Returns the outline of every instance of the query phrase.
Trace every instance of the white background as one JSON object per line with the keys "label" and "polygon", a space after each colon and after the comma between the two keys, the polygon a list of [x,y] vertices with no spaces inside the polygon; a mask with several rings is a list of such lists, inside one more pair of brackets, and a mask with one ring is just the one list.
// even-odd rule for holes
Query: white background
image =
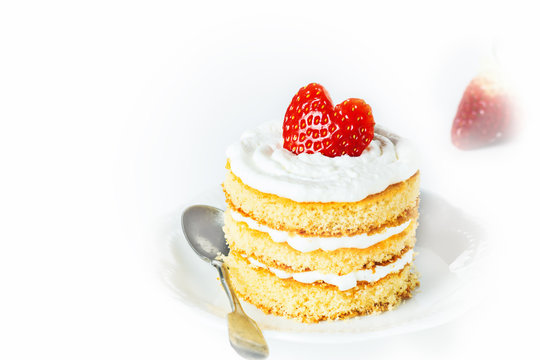
{"label": "white background", "polygon": [[[436,192],[488,225],[494,246],[491,286],[484,304],[454,322],[430,330],[344,346],[294,344],[270,341],[272,359],[381,358],[466,358],[527,355],[534,347],[538,320],[535,257],[538,252],[538,236],[529,225],[537,222],[538,151],[535,146],[539,119],[536,104],[539,59],[535,10],[524,2],[358,2],[304,2],[284,3],[95,1],[83,2],[1,2],[0,6],[0,359],[47,358],[63,359],[128,358],[181,359],[191,357],[238,358],[228,344],[225,327],[212,327],[180,302],[160,283],[153,225],[193,195],[222,182],[225,148],[246,129],[268,120],[282,118],[289,101],[299,87],[314,81],[325,85],[336,104],[348,97],[361,97],[372,105],[376,121],[415,141],[421,153],[423,187]],[[462,92],[470,79],[494,57],[514,88],[521,104],[522,120],[513,142],[473,152],[460,152],[449,143],[449,129]]]}

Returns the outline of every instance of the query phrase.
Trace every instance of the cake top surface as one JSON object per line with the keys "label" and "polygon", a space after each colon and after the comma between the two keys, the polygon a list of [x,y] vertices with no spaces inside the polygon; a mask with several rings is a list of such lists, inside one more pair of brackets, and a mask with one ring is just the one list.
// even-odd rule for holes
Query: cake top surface
{"label": "cake top surface", "polygon": [[278,121],[263,124],[254,130],[246,131],[237,142],[228,147],[226,152],[232,172],[247,185],[265,193],[273,194],[299,202],[350,202],[359,201],[372,194],[379,193],[391,185],[406,180],[418,171],[416,152],[410,142],[376,125],[374,137],[368,147],[358,156],[345,155],[336,157],[328,157],[318,153],[309,154],[303,153],[296,155],[283,147],[282,123]]}

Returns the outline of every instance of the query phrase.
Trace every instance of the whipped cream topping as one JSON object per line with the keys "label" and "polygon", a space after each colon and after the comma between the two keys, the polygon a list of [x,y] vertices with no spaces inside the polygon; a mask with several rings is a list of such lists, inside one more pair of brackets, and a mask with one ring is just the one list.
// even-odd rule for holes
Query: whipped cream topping
{"label": "whipped cream topping", "polygon": [[413,250],[411,249],[404,254],[397,260],[391,264],[376,266],[370,269],[355,271],[345,275],[327,274],[320,273],[319,271],[311,271],[296,273],[291,273],[278,269],[270,267],[250,257],[248,259],[252,266],[264,268],[270,271],[280,278],[292,278],[297,281],[304,283],[312,283],[320,281],[337,286],[341,291],[345,291],[355,287],[358,281],[374,282],[392,273],[397,272],[413,261]]}
{"label": "whipped cream topping", "polygon": [[376,125],[374,138],[360,156],[352,157],[347,155],[331,158],[318,153],[310,154],[304,153],[297,155],[283,148],[282,125],[279,121],[261,125],[253,131],[246,131],[237,142],[228,147],[226,152],[232,172],[247,185],[265,193],[273,194],[300,202],[350,202],[359,201],[370,195],[383,191],[390,185],[406,180],[418,170],[417,161],[414,150],[409,142]]}
{"label": "whipped cream topping", "polygon": [[293,248],[301,252],[308,252],[320,249],[327,251],[331,251],[341,248],[358,248],[362,249],[367,248],[379,242],[386,240],[392,236],[400,233],[408,227],[412,220],[409,220],[395,227],[387,227],[382,232],[369,235],[364,233],[348,237],[306,237],[294,234],[284,231],[276,230],[261,224],[250,218],[246,217],[235,211],[230,210],[231,217],[238,222],[244,222],[251,229],[267,233],[273,241],[279,243],[286,242]]}

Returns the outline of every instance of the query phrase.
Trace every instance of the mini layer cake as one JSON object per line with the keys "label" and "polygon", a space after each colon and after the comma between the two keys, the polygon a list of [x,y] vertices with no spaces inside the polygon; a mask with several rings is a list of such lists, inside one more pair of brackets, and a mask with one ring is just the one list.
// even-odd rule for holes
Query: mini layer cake
{"label": "mini layer cake", "polygon": [[408,142],[377,126],[372,129],[372,137],[359,154],[348,155],[348,148],[338,148],[342,155],[292,151],[285,135],[285,128],[279,123],[269,123],[244,134],[241,139],[227,150],[227,173],[223,186],[227,204],[224,229],[231,251],[225,260],[234,287],[239,296],[267,313],[283,316],[306,322],[345,318],[389,310],[411,296],[413,290],[419,283],[412,267],[418,212],[419,190],[419,174],[412,149]]}

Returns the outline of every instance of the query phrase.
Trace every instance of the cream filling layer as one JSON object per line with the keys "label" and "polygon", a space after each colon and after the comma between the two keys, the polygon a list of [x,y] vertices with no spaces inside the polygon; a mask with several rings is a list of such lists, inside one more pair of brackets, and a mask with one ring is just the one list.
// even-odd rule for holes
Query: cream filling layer
{"label": "cream filling layer", "polygon": [[291,273],[278,269],[270,267],[250,257],[248,259],[251,265],[269,270],[277,276],[282,279],[292,278],[297,281],[304,283],[313,283],[317,281],[322,281],[328,284],[337,286],[340,291],[345,291],[355,287],[358,281],[374,282],[392,273],[397,272],[413,261],[413,250],[411,249],[404,254],[399,259],[392,263],[387,265],[380,265],[370,269],[355,271],[345,275],[328,274],[324,274],[318,271],[309,271],[297,273]]}
{"label": "cream filling layer", "polygon": [[369,235],[365,233],[347,237],[306,237],[297,235],[284,231],[276,230],[261,224],[250,218],[246,217],[235,211],[230,210],[231,217],[236,221],[245,223],[251,229],[267,233],[271,238],[275,242],[281,243],[286,242],[293,248],[301,252],[308,252],[320,249],[327,251],[332,251],[341,248],[355,248],[364,249],[389,238],[404,231],[410,224],[412,220],[408,220],[398,226],[385,228],[382,232]]}

